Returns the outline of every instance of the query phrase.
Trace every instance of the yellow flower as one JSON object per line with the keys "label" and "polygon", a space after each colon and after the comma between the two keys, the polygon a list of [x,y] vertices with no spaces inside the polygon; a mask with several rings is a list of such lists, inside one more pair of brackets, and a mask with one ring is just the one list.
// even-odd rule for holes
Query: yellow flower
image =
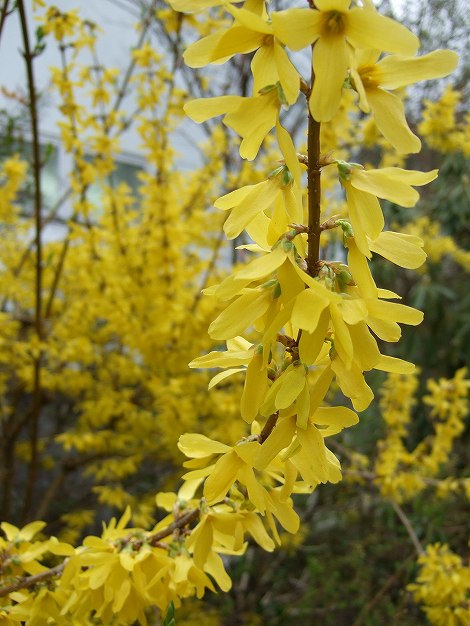
{"label": "yellow flower", "polygon": [[287,104],[292,104],[296,101],[299,91],[300,79],[297,71],[290,61],[284,49],[273,36],[272,25],[252,11],[245,9],[238,9],[227,4],[226,9],[237,19],[232,26],[207,36],[188,47],[184,54],[184,61],[191,67],[203,67],[211,63],[224,63],[236,53],[247,53],[257,50],[251,62],[251,67],[254,79],[253,88],[253,93],[257,94],[265,87],[279,83],[281,87]]}
{"label": "yellow flower", "polygon": [[359,95],[359,106],[365,113],[371,110],[378,128],[383,135],[399,153],[414,153],[419,152],[421,145],[419,138],[411,132],[406,120],[403,103],[400,98],[389,91],[412,84],[419,81],[446,76],[456,68],[458,61],[458,54],[449,50],[437,50],[420,57],[407,58],[396,56],[387,56],[377,62],[380,51],[356,51],[356,67],[350,69],[352,84]]}
{"label": "yellow flower", "polygon": [[414,54],[419,46],[418,38],[400,24],[389,18],[379,15],[373,10],[356,7],[350,10],[350,0],[319,0],[315,2],[317,9],[291,9],[272,13],[273,34],[292,50],[299,50],[310,44],[314,44],[313,63],[315,79],[310,99],[310,109],[313,116],[317,121],[330,121],[336,113],[340,104],[342,88],[349,66],[349,45],[358,48],[375,49],[404,54]]}
{"label": "yellow flower", "polygon": [[438,171],[422,172],[393,167],[365,170],[360,165],[338,162],[341,183],[346,191],[348,209],[356,243],[361,253],[370,258],[370,250],[367,238],[373,241],[378,238],[384,226],[384,220],[378,197],[391,201],[406,207],[413,207],[419,199],[419,193],[411,186],[419,186],[429,183],[437,177]]}
{"label": "yellow flower", "polygon": [[240,146],[240,156],[252,161],[257,155],[262,142],[266,136],[277,123],[279,115],[279,108],[282,103],[280,99],[282,95],[275,84],[262,90],[260,94],[253,97],[229,96],[223,96],[211,98],[203,98],[190,101],[183,107],[186,113],[194,122],[201,123],[213,117],[224,114],[223,123],[239,134],[243,139]]}
{"label": "yellow flower", "polygon": [[273,210],[273,219],[281,222],[276,229],[276,224],[272,224],[277,233],[283,234],[287,228],[289,223],[302,223],[303,214],[301,202],[293,188],[292,176],[286,166],[281,166],[275,170],[267,180],[257,184],[244,186],[217,199],[214,204],[215,207],[224,210],[232,209],[230,215],[224,225],[224,231],[229,239],[234,239],[264,211],[279,203],[279,208]]}

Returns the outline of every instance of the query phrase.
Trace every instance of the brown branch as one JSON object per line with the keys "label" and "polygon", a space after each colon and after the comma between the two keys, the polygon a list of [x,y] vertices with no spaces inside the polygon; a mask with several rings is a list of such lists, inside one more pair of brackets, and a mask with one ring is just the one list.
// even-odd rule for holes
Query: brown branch
{"label": "brown branch", "polygon": [[8,7],[10,0],[4,0],[1,11],[0,18],[0,38],[1,40],[1,36],[5,22],[7,16],[11,14],[12,11],[8,12]]}
{"label": "brown branch", "polygon": [[278,412],[270,415],[258,438],[259,443],[261,444],[268,438],[275,426],[279,417]]}
{"label": "brown branch", "polygon": [[4,597],[18,590],[30,588],[55,576],[61,575],[68,560],[67,558],[60,564],[50,569],[35,575],[22,578],[15,583],[2,588],[0,588],[0,597]]}
{"label": "brown branch", "polygon": [[410,538],[417,552],[418,556],[424,555],[424,549],[416,534],[416,533],[409,519],[406,515],[403,510],[397,502],[390,500],[392,507],[407,531]]}
{"label": "brown branch", "polygon": [[[37,104],[37,97],[33,69],[34,52],[31,50],[25,9],[23,0],[18,0],[17,5],[19,12],[23,44],[24,48],[23,53],[26,69],[29,97],[28,105],[31,123],[32,143],[32,158],[34,185],[34,217],[36,258],[35,259],[35,318],[34,322],[36,335],[40,342],[43,338],[42,313],[42,259],[41,178],[41,164]],[[23,520],[27,518],[31,505],[37,480],[39,458],[38,441],[38,427],[39,417],[42,401],[41,376],[41,352],[34,358],[33,379],[33,404],[31,420],[30,442],[31,454],[22,516]]]}
{"label": "brown branch", "polygon": [[384,595],[388,592],[391,587],[399,582],[401,576],[408,566],[412,558],[414,558],[414,553],[413,553],[401,562],[399,569],[389,577],[382,586],[372,598],[369,602],[362,607],[357,617],[352,626],[361,626],[364,622],[365,619],[370,617],[370,612],[377,604]]}
{"label": "brown branch", "polygon": [[[124,98],[126,95],[128,86],[136,65],[136,58],[132,57],[124,75],[122,83],[119,89],[114,103],[111,109],[114,113],[118,111]],[[134,50],[138,50],[143,44],[148,30],[151,25],[152,20],[155,14],[156,0],[152,0],[154,1],[149,5],[147,13],[142,22],[142,29],[138,40]]]}
{"label": "brown branch", "polygon": [[311,276],[315,276],[317,272],[317,264],[319,260],[320,252],[320,238],[321,234],[320,221],[321,185],[320,179],[321,173],[319,162],[320,158],[320,122],[315,121],[309,109],[308,118],[308,168],[307,172],[308,182],[308,240],[307,271]]}

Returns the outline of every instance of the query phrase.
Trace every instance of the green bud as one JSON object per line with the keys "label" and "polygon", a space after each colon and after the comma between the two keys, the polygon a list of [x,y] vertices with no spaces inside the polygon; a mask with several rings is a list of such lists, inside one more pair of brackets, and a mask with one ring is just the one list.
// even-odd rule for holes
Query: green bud
{"label": "green bud", "polygon": [[271,279],[262,284],[261,283],[261,288],[266,289],[268,289],[276,285],[277,281],[278,283],[277,279],[273,278],[274,279]]}
{"label": "green bud", "polygon": [[349,221],[342,219],[338,219],[340,220],[336,220],[336,225],[340,226],[343,232],[344,239],[345,238],[349,238],[354,237],[354,233],[351,225]]}
{"label": "green bud", "polygon": [[284,251],[287,253],[289,253],[293,250],[294,246],[293,242],[288,240],[284,238],[282,242],[282,246]]}
{"label": "green bud", "polygon": [[288,103],[283,89],[279,81],[276,84],[277,93],[279,101],[281,104],[287,107]]}
{"label": "green bud", "polygon": [[293,184],[294,179],[289,169],[285,166],[285,168],[281,175],[281,184],[284,188]]}
{"label": "green bud", "polygon": [[337,274],[336,278],[340,291],[345,291],[346,287],[349,286],[353,286],[356,284],[355,283],[352,276],[350,272],[346,270],[342,270]]}
{"label": "green bud", "polygon": [[276,84],[270,84],[272,85],[267,85],[258,91],[258,92],[260,95],[264,95],[269,93],[278,87],[277,86]]}
{"label": "green bud", "polygon": [[357,163],[351,162],[347,162],[343,160],[338,160],[336,161],[340,179],[343,180],[348,181],[350,178],[351,171],[353,168],[358,169],[363,169],[363,166]]}
{"label": "green bud", "polygon": [[284,164],[277,166],[273,171],[272,170],[268,176],[269,179],[273,178],[280,174],[282,172],[283,172],[286,167]]}

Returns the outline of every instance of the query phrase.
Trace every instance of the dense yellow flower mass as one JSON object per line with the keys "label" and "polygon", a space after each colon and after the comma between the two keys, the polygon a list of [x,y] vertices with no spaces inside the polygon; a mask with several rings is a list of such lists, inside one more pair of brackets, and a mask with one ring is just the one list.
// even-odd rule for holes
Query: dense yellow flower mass
{"label": "dense yellow flower mass", "polygon": [[[461,429],[467,386],[462,369],[453,380],[428,384],[436,421],[435,437],[410,454],[403,443],[415,380],[413,364],[381,353],[377,339],[395,343],[401,336],[400,324],[418,325],[424,314],[401,302],[398,294],[376,285],[368,263],[374,252],[405,268],[418,268],[426,258],[420,234],[387,231],[379,198],[412,208],[420,197],[414,187],[430,183],[438,174],[394,166],[377,168],[351,162],[339,129],[351,110],[372,111],[380,132],[403,154],[419,150],[419,141],[408,128],[401,101],[388,91],[426,78],[447,75],[456,65],[456,55],[445,50],[414,58],[420,42],[405,26],[377,13],[370,2],[351,4],[350,0],[316,0],[313,7],[271,11],[264,1],[231,2],[170,0],[173,10],[195,12],[218,6],[228,21],[187,48],[185,59],[193,67],[222,63],[236,54],[252,53],[253,92],[246,96],[228,94],[189,101],[172,74],[161,55],[144,42],[133,54],[138,107],[137,126],[149,168],[140,174],[139,205],[128,187],[105,184],[128,119],[120,110],[115,71],[79,67],[79,52],[95,48],[95,27],[77,16],[50,8],[43,17],[45,30],[59,41],[63,64],[52,70],[52,83],[60,98],[62,140],[74,163],[70,181],[73,211],[65,241],[50,243],[44,276],[46,330],[16,344],[18,329],[7,317],[5,360],[13,361],[16,376],[30,387],[36,365],[44,362],[43,389],[75,397],[76,421],[53,441],[68,453],[92,456],[86,468],[93,479],[93,492],[103,506],[134,507],[77,548],[53,538],[31,542],[42,527],[39,521],[21,529],[2,523],[0,622],[35,626],[45,612],[57,624],[147,624],[146,609],[155,605],[162,611],[190,596],[202,597],[207,589],[229,591],[231,581],[223,555],[243,554],[249,537],[268,552],[281,542],[280,528],[295,534],[301,525],[291,496],[342,480],[341,464],[327,438],[355,425],[375,397],[365,374],[373,369],[391,373],[380,406],[394,434],[385,440],[374,470],[382,493],[401,502],[427,484],[417,466],[433,479]],[[240,156],[251,162],[262,152],[266,172],[244,163],[234,176],[221,160],[229,140],[224,132],[211,133],[207,161],[196,173],[177,172],[170,134],[181,121],[183,107],[188,116],[199,124],[223,114],[223,123],[241,137]],[[156,459],[177,460],[176,439],[187,469],[179,493],[160,492],[154,502],[167,513],[150,530],[154,498],[130,496],[124,485],[142,463]],[[222,194],[213,204],[224,213],[223,230],[229,240],[247,234],[242,248],[257,255],[225,277],[213,274],[222,241],[213,223],[223,224],[216,211],[205,211],[207,197]],[[12,214],[26,167],[14,157],[4,164],[0,182],[0,214]],[[303,155],[289,132],[285,111],[296,103],[301,91],[308,128],[307,153]],[[31,287],[34,268],[29,263],[18,294],[7,272],[3,278],[8,296],[34,311]],[[305,49],[311,59],[312,82],[304,80],[289,52]],[[18,240],[2,250],[1,262],[8,269],[19,266]],[[341,250],[331,259],[323,244],[331,230],[340,234]],[[91,185],[102,185],[101,211],[97,216],[88,195]],[[348,406],[330,406],[326,399],[333,386],[341,391]],[[46,553],[67,557],[54,568],[42,564]],[[189,360],[191,369],[215,369],[206,392],[207,377],[185,369]],[[341,197],[341,216],[331,214],[328,198]],[[86,89],[97,114],[82,103],[79,90]],[[406,392],[398,411],[395,390]],[[207,353],[206,327],[215,349]],[[211,436],[196,433],[205,424]],[[269,140],[275,128],[278,147]],[[197,244],[205,254],[191,252]]]}

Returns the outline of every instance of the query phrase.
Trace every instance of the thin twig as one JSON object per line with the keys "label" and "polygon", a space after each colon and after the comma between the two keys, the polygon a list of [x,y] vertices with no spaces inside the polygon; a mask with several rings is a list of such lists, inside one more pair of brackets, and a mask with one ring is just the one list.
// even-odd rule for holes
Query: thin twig
{"label": "thin twig", "polygon": [[409,557],[402,561],[398,570],[388,577],[388,578],[382,586],[372,598],[369,602],[362,607],[357,617],[352,626],[361,626],[364,622],[365,619],[370,617],[370,612],[393,585],[398,583],[403,572],[407,567],[412,558],[414,558],[414,552]]}
{"label": "thin twig", "polygon": [[[38,341],[41,342],[43,338],[42,315],[42,259],[41,178],[41,164],[37,106],[37,95],[34,78],[33,67],[34,54],[31,50],[25,9],[23,0],[18,0],[17,4],[19,12],[24,50],[23,54],[26,68],[29,97],[29,108],[31,123],[32,145],[32,161],[35,190],[34,195],[34,217],[36,257],[35,262],[35,330]],[[38,429],[39,415],[42,402],[41,377],[41,352],[34,357],[33,380],[33,409],[31,417],[30,445],[31,453],[22,517],[24,521],[27,518],[31,505],[37,480],[39,455],[38,446]]]}
{"label": "thin twig", "polygon": [[11,12],[9,14],[8,9],[8,7],[10,0],[4,0],[1,11],[0,18],[0,40],[2,33],[6,18]]}
{"label": "thin twig", "polygon": [[2,588],[0,588],[0,597],[4,597],[18,590],[30,588],[38,584],[56,576],[60,576],[62,573],[68,560],[67,558],[60,564],[48,570],[42,572],[38,574],[23,578],[15,583]]}
{"label": "thin twig", "polygon": [[410,521],[399,504],[392,500],[389,500],[394,510],[407,531],[410,538],[417,552],[418,556],[424,555],[424,549],[418,538],[414,529]]}

